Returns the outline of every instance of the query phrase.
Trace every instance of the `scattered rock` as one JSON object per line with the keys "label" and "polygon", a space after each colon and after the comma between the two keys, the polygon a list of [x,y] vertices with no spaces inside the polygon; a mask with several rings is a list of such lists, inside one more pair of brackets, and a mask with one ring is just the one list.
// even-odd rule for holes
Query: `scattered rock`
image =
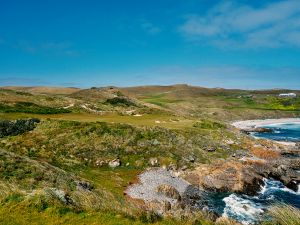
{"label": "scattered rock", "polygon": [[229,140],[225,140],[225,143],[229,145],[232,145],[236,143],[232,140],[230,138]]}
{"label": "scattered rock", "polygon": [[76,184],[77,184],[77,188],[80,189],[91,191],[93,188],[92,184],[88,183],[90,182],[82,181],[77,181]]}
{"label": "scattered rock", "polygon": [[96,166],[100,166],[100,167],[108,164],[107,163],[107,162],[103,160],[99,159],[97,159],[95,163]]}
{"label": "scattered rock", "polygon": [[109,162],[108,165],[112,168],[119,167],[121,164],[121,162],[119,158],[118,158],[116,159],[115,159]]}
{"label": "scattered rock", "polygon": [[172,171],[176,171],[177,169],[177,165],[175,164],[171,164],[168,166],[168,170]]}
{"label": "scattered rock", "polygon": [[195,161],[195,157],[191,155],[189,156],[188,157],[188,161],[194,163]]}
{"label": "scattered rock", "polygon": [[185,165],[181,167],[181,171],[183,171],[187,170],[188,167]]}
{"label": "scattered rock", "polygon": [[207,147],[204,149],[208,152],[215,152],[216,150],[216,148],[214,147]]}
{"label": "scattered rock", "polygon": [[54,197],[58,199],[64,203],[67,204],[72,204],[73,202],[73,201],[69,195],[67,194],[62,190],[60,190],[56,188],[51,188],[47,190],[48,194],[49,194]]}
{"label": "scattered rock", "polygon": [[158,159],[156,158],[150,158],[149,160],[149,164],[152,166],[158,166]]}

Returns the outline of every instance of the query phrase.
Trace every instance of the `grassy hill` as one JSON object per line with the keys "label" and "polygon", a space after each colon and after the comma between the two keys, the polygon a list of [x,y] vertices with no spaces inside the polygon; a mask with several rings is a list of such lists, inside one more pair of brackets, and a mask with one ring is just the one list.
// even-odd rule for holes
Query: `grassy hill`
{"label": "grassy hill", "polygon": [[[10,135],[0,138],[0,224],[150,224],[214,224],[207,216],[200,214],[179,218],[170,217],[162,218],[154,213],[145,211],[139,202],[133,201],[123,194],[129,184],[136,182],[138,174],[151,166],[151,159],[156,158],[158,166],[182,168],[192,168],[198,163],[207,163],[230,157],[237,151],[247,151],[247,145],[251,140],[246,136],[240,134],[227,123],[232,120],[274,117],[294,117],[300,115],[300,98],[279,98],[278,94],[288,90],[275,90],[253,91],[213,89],[183,85],[153,86],[122,88],[113,87],[82,89],[24,88],[0,88],[0,119],[11,120],[33,118],[42,119],[35,129],[14,136]],[[120,165],[114,169],[108,165],[113,160],[120,160]]]}
{"label": "grassy hill", "polygon": [[4,89],[25,92],[40,94],[59,95],[67,95],[71,94],[80,90],[79,88],[71,87],[53,87],[37,86],[31,87],[13,86],[6,86],[2,88]]}

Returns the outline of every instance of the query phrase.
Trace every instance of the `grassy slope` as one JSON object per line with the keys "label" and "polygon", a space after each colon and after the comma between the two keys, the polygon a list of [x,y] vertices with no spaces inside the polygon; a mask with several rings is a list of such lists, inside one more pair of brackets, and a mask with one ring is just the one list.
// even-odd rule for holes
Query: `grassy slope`
{"label": "grassy slope", "polygon": [[[144,106],[130,108],[138,111],[143,116],[137,117],[123,114],[129,108],[103,105],[104,97],[107,93],[99,93],[100,99],[94,98],[94,93],[102,90],[83,91],[78,94],[73,93],[71,97],[57,96],[15,91],[0,91],[1,102],[12,104],[16,102],[30,102],[45,107],[51,106],[55,108],[68,105],[72,102],[79,103],[96,104],[107,111],[101,114],[84,112],[75,107],[71,109],[72,113],[56,114],[0,113],[1,119],[12,119],[36,117],[44,119],[34,131],[17,136],[3,138],[0,145],[6,151],[15,153],[20,159],[12,157],[0,158],[2,174],[10,175],[0,179],[0,185],[2,189],[0,213],[0,224],[26,224],[30,221],[35,224],[141,224],[147,221],[147,217],[136,212],[135,206],[128,203],[123,193],[127,185],[136,179],[137,174],[149,166],[148,161],[150,157],[157,157],[161,165],[169,165],[174,163],[179,166],[193,166],[185,157],[192,154],[198,162],[208,162],[218,158],[226,158],[237,149],[243,148],[243,143],[236,140],[236,134],[222,125],[214,126],[214,121],[225,121],[239,119],[292,116],[299,115],[299,98],[290,100],[275,98],[276,93],[233,90],[191,88],[183,85],[170,87],[151,87],[120,89],[126,94],[157,106],[150,109]],[[45,163],[63,170],[65,174],[89,181],[94,185],[96,198],[84,197],[90,200],[80,207],[69,207],[51,199],[47,201],[47,207],[40,209],[40,199],[28,198],[33,186],[40,191],[45,187],[60,187],[60,183],[54,183],[45,176],[40,176],[36,168],[41,168]],[[106,166],[98,167],[96,161],[107,161],[117,157],[121,158],[122,166],[116,169],[112,169]],[[191,222],[170,220],[166,219],[157,223],[162,224],[188,224]],[[232,146],[224,145],[226,139],[234,139],[239,144]],[[22,193],[21,198],[13,198],[8,196],[16,191]],[[70,187],[63,188],[78,198],[78,193]],[[100,207],[95,213],[92,202],[99,202]],[[216,152],[208,152],[204,149],[214,147]],[[119,90],[109,89],[108,95]],[[253,98],[239,96],[253,94]],[[27,159],[33,160],[31,164],[25,163]],[[106,193],[107,198],[103,198],[102,193]],[[12,190],[11,186],[19,187]],[[54,170],[53,174],[59,173]]]}

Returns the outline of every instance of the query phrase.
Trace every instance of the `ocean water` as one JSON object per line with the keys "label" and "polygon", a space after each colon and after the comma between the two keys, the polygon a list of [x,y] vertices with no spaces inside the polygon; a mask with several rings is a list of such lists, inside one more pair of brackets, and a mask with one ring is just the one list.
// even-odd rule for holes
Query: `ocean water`
{"label": "ocean water", "polygon": [[266,211],[275,204],[282,203],[288,204],[298,208],[300,208],[300,191],[296,192],[285,187],[281,182],[274,180],[268,179],[264,179],[264,184],[260,192],[255,196],[250,196],[242,194],[230,193],[208,193],[208,200],[209,198],[208,204],[209,208],[214,211],[221,215],[232,218],[246,225],[253,224],[257,224],[261,221],[268,219]]}
{"label": "ocean water", "polygon": [[[230,217],[246,225],[251,224],[257,224],[261,221],[267,219],[267,209],[278,203],[283,203],[291,205],[300,209],[300,186],[297,192],[289,189],[280,182],[275,180],[265,179],[261,191],[255,196],[250,196],[242,194],[228,193],[217,194],[213,193],[210,194],[209,207],[213,210],[224,216]],[[264,126],[270,128],[274,131],[271,133],[255,133],[251,135],[261,138],[272,139],[272,140],[293,142],[300,141],[300,124],[273,124],[273,125]]]}
{"label": "ocean water", "polygon": [[270,139],[278,141],[297,142],[299,141],[300,143],[300,124],[298,123],[293,123],[295,124],[288,123],[290,124],[276,124],[265,126],[263,127],[269,128],[273,130],[273,132],[269,133],[253,133],[252,135],[256,137]]}

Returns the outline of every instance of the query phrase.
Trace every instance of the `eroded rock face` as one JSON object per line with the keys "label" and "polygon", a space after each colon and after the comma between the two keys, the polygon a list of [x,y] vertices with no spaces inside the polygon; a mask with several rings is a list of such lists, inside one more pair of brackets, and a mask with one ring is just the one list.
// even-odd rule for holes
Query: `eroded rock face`
{"label": "eroded rock face", "polygon": [[[287,148],[279,150],[282,156],[269,159],[264,159],[252,156],[246,156],[240,157],[237,155],[232,159],[215,162],[211,164],[205,164],[198,166],[194,171],[186,171],[182,176],[190,183],[211,191],[224,192],[238,192],[253,195],[259,191],[263,182],[262,178],[271,178],[282,182],[285,186],[297,192],[300,181],[300,159],[298,156],[299,152],[296,148],[291,148],[287,147]],[[272,145],[272,149],[275,149]]]}
{"label": "eroded rock face", "polygon": [[168,197],[178,200],[181,200],[181,197],[177,189],[172,186],[167,184],[163,184],[158,186],[156,191],[159,193],[163,194]]}
{"label": "eroded rock face", "polygon": [[295,191],[297,191],[298,187],[298,184],[300,184],[300,172],[299,174],[300,166],[300,159],[282,159],[273,163],[271,162],[269,166],[271,168],[268,177],[270,177],[280,181],[286,186],[291,189]]}
{"label": "eroded rock face", "polygon": [[204,165],[200,166],[193,171],[186,173],[184,176],[185,179],[192,184],[203,188],[207,190],[221,192],[237,192],[246,193],[252,195],[259,191],[263,182],[263,177],[257,173],[254,169],[246,165],[242,162],[230,160],[228,161],[220,161],[210,165]]}

